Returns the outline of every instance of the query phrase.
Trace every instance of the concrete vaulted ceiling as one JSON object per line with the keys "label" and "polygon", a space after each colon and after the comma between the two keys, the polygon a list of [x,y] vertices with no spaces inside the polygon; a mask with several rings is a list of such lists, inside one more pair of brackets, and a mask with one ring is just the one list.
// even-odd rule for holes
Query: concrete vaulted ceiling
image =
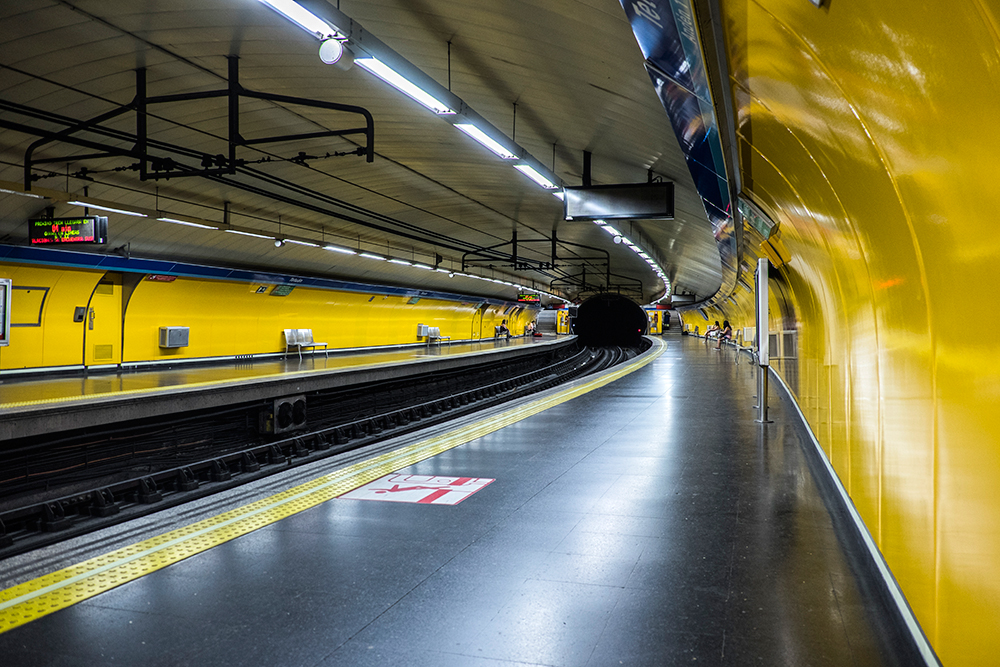
{"label": "concrete vaulted ceiling", "polygon": [[[308,190],[304,193],[240,175],[227,182],[195,177],[142,182],[128,157],[85,158],[37,165],[36,191],[83,195],[176,217],[222,223],[228,201],[229,224],[266,235],[323,241],[409,260],[459,270],[465,249],[505,243],[516,229],[522,257],[546,261],[550,245],[525,242],[551,237],[608,251],[615,284],[642,283],[642,302],[662,296],[664,285],[641,259],[590,222],[562,221],[562,203],[438,117],[357,66],[345,71],[320,62],[317,40],[256,0],[24,0],[0,6],[0,99],[44,113],[32,116],[6,105],[0,112],[0,180],[22,183],[25,149],[39,137],[10,127],[14,122],[51,132],[65,128],[45,114],[84,120],[129,103],[135,94],[137,67],[146,67],[149,95],[167,95],[225,88],[228,56],[239,56],[240,82],[246,89],[361,106],[375,117],[375,161],[354,155],[290,162],[300,152],[317,157],[354,150],[364,139],[324,138],[241,147],[239,153],[258,173]],[[623,222],[619,227],[658,260],[670,277],[673,291],[709,298],[721,285],[720,258],[704,210],[621,6],[614,0],[533,0],[522,2],[423,0],[343,0],[340,10],[456,95],[570,185],[580,185],[584,150],[593,153],[593,183],[646,182],[647,170],[676,184],[676,220]],[[515,288],[292,245],[276,248],[272,241],[111,214],[108,250],[126,245],[133,257],[156,257],[404,285],[513,299]],[[213,155],[226,153],[227,111],[225,100],[199,100],[150,107],[149,138]],[[313,132],[359,126],[359,116],[247,98],[241,103],[240,130],[245,137]],[[0,243],[25,243],[28,218],[53,205],[53,201],[0,193]],[[474,271],[547,290],[556,275],[507,269]],[[35,158],[79,155],[89,150],[52,142],[38,149]],[[134,134],[135,114],[129,112],[102,125]],[[56,201],[55,215],[79,215],[83,209]],[[235,187],[236,182],[263,188],[289,201]],[[559,255],[594,255],[593,251],[566,245]],[[557,281],[552,290],[571,298],[577,290]],[[104,138],[107,143],[127,149],[129,141]],[[592,264],[586,271],[591,280],[604,269]]]}

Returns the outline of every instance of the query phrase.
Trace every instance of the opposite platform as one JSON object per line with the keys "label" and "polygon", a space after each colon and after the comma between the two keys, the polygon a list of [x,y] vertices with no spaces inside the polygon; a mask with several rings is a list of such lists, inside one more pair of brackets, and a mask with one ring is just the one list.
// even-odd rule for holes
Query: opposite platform
{"label": "opposite platform", "polygon": [[0,373],[0,441],[104,424],[227,405],[277,396],[360,383],[401,378],[434,370],[454,369],[470,363],[472,358],[499,360],[530,353],[544,346],[566,345],[576,337],[551,335],[542,337],[515,337],[508,340],[494,339],[449,345],[423,345],[400,348],[337,352],[330,355],[313,354],[300,361],[297,357],[240,363],[158,365],[147,370],[46,377],[11,376]]}

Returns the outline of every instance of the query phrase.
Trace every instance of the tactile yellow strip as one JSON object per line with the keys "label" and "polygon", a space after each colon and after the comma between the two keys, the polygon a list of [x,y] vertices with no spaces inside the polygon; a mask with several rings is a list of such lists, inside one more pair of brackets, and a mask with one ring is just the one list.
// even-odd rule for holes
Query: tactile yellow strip
{"label": "tactile yellow strip", "polygon": [[386,475],[481,437],[612,382],[648,364],[663,353],[666,345],[654,339],[656,349],[613,372],[452,431],[366,460],[261,500],[43,576],[0,592],[0,633],[4,632],[128,582],[336,497]]}

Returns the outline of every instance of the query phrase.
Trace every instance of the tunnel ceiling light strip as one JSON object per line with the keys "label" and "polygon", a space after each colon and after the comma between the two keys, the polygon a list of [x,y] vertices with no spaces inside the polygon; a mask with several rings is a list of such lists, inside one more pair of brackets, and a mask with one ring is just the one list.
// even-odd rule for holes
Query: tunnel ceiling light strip
{"label": "tunnel ceiling light strip", "polygon": [[225,232],[235,234],[252,237],[270,240],[275,240],[274,237],[259,234],[237,230],[230,229],[226,229]]}
{"label": "tunnel ceiling light strip", "polygon": [[215,230],[219,228],[208,225],[175,219],[171,218],[161,217],[156,220],[170,223],[199,228]]}
{"label": "tunnel ceiling light strip", "polygon": [[386,261],[386,258],[372,253],[361,252],[358,256],[370,259],[382,261]]}
{"label": "tunnel ceiling light strip", "polygon": [[358,253],[353,250],[337,246],[331,245],[327,245],[322,247],[327,250],[344,254],[354,255]]}
{"label": "tunnel ceiling light strip", "polygon": [[553,183],[547,178],[530,165],[526,164],[518,164],[513,167],[519,170],[537,184],[543,188],[550,190],[556,189],[558,186]]}
{"label": "tunnel ceiling light strip", "polygon": [[304,246],[315,247],[319,247],[319,244],[291,239],[285,239],[284,242]]}
{"label": "tunnel ceiling light strip", "polygon": [[451,115],[457,113],[455,111],[416,85],[375,57],[356,58],[355,63],[439,115]]}
{"label": "tunnel ceiling light strip", "polygon": [[276,11],[303,29],[319,39],[327,39],[332,37],[347,38],[342,32],[292,0],[259,0],[264,4]]}
{"label": "tunnel ceiling light strip", "polygon": [[413,264],[410,262],[405,260],[393,258],[387,260],[391,263],[401,265],[410,266]]}
{"label": "tunnel ceiling light strip", "polygon": [[44,199],[46,197],[32,193],[16,191],[2,188],[0,188],[0,193],[7,194],[15,195],[32,198],[39,199]]}
{"label": "tunnel ceiling light strip", "polygon": [[503,159],[516,159],[517,155],[508,150],[502,145],[473,124],[469,123],[455,123],[454,126]]}
{"label": "tunnel ceiling light strip", "polygon": [[622,236],[618,230],[611,226],[606,224],[606,223],[600,227],[602,229],[613,236]]}
{"label": "tunnel ceiling light strip", "polygon": [[66,203],[73,205],[92,208],[94,209],[117,213],[130,216],[139,217],[149,217],[145,214],[121,209],[113,208],[75,200]]}
{"label": "tunnel ceiling light strip", "polygon": [[433,270],[433,267],[426,265],[418,263],[415,263],[411,265],[415,268],[425,270]]}

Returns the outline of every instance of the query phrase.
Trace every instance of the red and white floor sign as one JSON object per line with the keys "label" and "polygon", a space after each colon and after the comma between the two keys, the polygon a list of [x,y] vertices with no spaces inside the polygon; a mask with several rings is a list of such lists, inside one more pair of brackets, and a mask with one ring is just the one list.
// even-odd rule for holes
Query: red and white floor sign
{"label": "red and white floor sign", "polygon": [[342,495],[339,498],[429,504],[455,505],[491,483],[494,479],[480,478],[431,476],[393,473]]}

